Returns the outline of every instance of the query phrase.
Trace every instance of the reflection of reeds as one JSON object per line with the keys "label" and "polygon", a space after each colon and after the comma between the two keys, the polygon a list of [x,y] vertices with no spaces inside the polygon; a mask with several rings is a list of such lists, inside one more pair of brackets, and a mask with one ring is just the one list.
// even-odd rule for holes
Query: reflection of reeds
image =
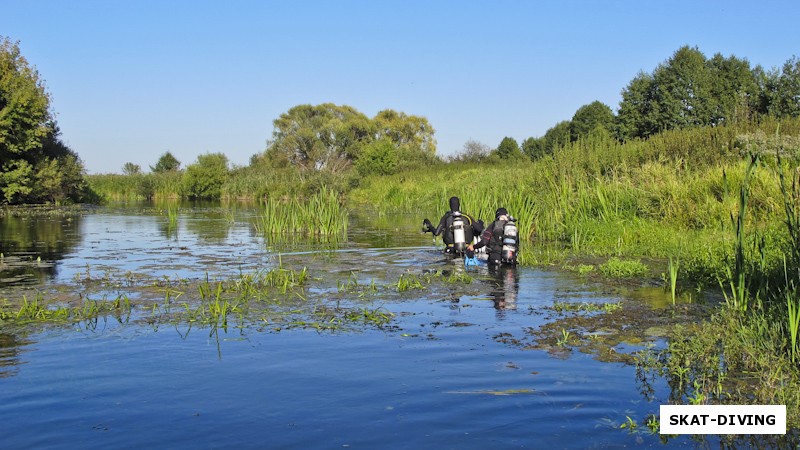
{"label": "reflection of reeds", "polygon": [[273,239],[281,240],[299,237],[315,239],[328,242],[340,241],[346,237],[348,222],[348,213],[340,203],[339,195],[332,190],[324,188],[319,192],[306,201],[295,198],[286,201],[270,198],[264,204],[263,213],[255,225],[258,232]]}
{"label": "reflection of reeds", "polygon": [[178,220],[178,210],[179,209],[170,207],[171,208],[168,208],[166,212],[168,220],[169,228],[173,229],[177,228]]}

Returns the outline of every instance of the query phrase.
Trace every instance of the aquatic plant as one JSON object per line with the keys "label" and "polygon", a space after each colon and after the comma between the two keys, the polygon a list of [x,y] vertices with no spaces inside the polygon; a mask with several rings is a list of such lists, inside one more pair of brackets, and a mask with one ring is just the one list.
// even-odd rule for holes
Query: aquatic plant
{"label": "aquatic plant", "polygon": [[395,284],[398,292],[402,292],[413,289],[424,289],[425,287],[416,275],[410,274],[401,274],[398,280]]}
{"label": "aquatic plant", "polygon": [[748,309],[750,296],[748,282],[748,273],[745,266],[745,223],[746,213],[750,191],[750,181],[753,171],[759,162],[759,154],[751,154],[751,159],[746,171],[744,181],[740,189],[739,202],[739,212],[735,219],[731,215],[731,219],[734,223],[735,236],[736,236],[734,252],[735,257],[733,270],[728,269],[727,274],[727,282],[730,287],[730,296],[724,286],[720,283],[727,302],[729,306],[735,309],[745,311]]}
{"label": "aquatic plant", "polygon": [[112,301],[99,301],[86,299],[78,306],[69,306],[46,302],[42,293],[38,293],[31,299],[24,295],[21,303],[16,311],[10,310],[0,311],[0,322],[27,323],[46,323],[50,322],[61,323],[71,323],[95,319],[106,314],[113,314],[121,322],[127,320],[132,310],[132,305],[129,299],[123,295]]}
{"label": "aquatic plant", "polygon": [[311,238],[325,242],[337,242],[346,238],[349,218],[348,212],[341,204],[339,195],[332,190],[324,187],[317,193],[305,200],[295,197],[287,200],[283,199],[268,198],[263,205],[263,213],[255,224],[257,232],[275,241],[282,241],[300,238]]}
{"label": "aquatic plant", "polygon": [[673,304],[675,304],[676,298],[676,293],[678,274],[679,267],[680,263],[678,259],[674,260],[670,256],[668,263],[668,270],[670,291]]}
{"label": "aquatic plant", "polygon": [[599,266],[599,270],[606,276],[612,278],[628,278],[642,276],[648,272],[648,267],[638,260],[624,260],[617,257],[613,257]]}
{"label": "aquatic plant", "polygon": [[373,293],[377,292],[377,287],[374,278],[366,285],[361,284],[358,279],[355,272],[351,272],[349,277],[346,282],[337,281],[337,289],[339,292],[350,293],[357,293],[361,294],[368,293]]}
{"label": "aquatic plant", "polygon": [[571,335],[570,331],[567,330],[562,328],[561,331],[561,336],[557,341],[557,345],[563,347],[564,347],[568,346],[570,341]]}

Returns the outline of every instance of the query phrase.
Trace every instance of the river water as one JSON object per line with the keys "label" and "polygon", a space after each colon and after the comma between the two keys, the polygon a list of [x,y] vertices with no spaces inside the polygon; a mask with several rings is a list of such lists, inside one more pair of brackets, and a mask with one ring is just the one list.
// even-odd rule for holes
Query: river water
{"label": "river water", "polygon": [[[98,208],[78,215],[0,218],[0,302],[39,292],[47,296],[113,299],[123,294],[136,301],[148,302],[141,284],[231,277],[273,267],[306,268],[312,278],[303,295],[320,303],[333,298],[395,315],[389,325],[328,329],[252,323],[238,328],[207,328],[180,323],[155,325],[143,319],[147,308],[135,309],[132,320],[104,317],[94,322],[63,325],[0,326],[0,448],[158,448],[181,449],[248,448],[478,449],[529,448],[692,448],[719,445],[717,440],[684,436],[663,438],[643,423],[669,397],[666,382],[655,380],[644,388],[629,360],[603,357],[602,352],[628,354],[645,345],[664,345],[657,337],[641,342],[623,340],[603,350],[589,351],[539,342],[536,332],[562,319],[552,308],[556,302],[607,304],[625,302],[623,308],[658,312],[654,302],[595,286],[573,272],[524,268],[490,274],[484,267],[467,269],[443,258],[432,236],[419,233],[420,217],[354,215],[346,241],[334,247],[296,243],[270,243],[254,230],[258,208],[180,205],[177,222],[172,225],[159,207],[137,205]],[[401,275],[466,273],[474,277],[472,284],[442,283],[402,292],[392,288]],[[375,295],[340,294],[346,281],[378,285]],[[637,428],[621,427],[636,420]]]}

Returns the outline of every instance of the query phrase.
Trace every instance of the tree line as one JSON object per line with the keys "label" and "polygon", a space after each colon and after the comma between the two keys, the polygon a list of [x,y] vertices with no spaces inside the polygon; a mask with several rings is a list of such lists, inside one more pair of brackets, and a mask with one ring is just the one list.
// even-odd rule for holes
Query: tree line
{"label": "tree line", "polygon": [[[557,123],[541,137],[525,139],[518,148],[521,152],[534,159],[541,157],[570,142],[574,142],[592,133],[606,133],[621,142],[647,138],[664,131],[705,126],[719,126],[769,117],[779,119],[800,116],[800,61],[794,56],[785,62],[782,67],[766,70],[759,65],[751,67],[748,60],[734,56],[725,57],[718,53],[709,59],[696,47],[683,46],[650,73],[640,71],[622,91],[620,104],[615,114],[610,107],[598,101],[580,107],[571,119]],[[500,155],[514,155],[513,141],[500,145],[507,150]]]}
{"label": "tree line", "polygon": [[[466,142],[461,152],[445,160],[436,155],[435,131],[426,118],[387,109],[370,118],[351,106],[328,103],[295,106],[273,121],[273,132],[264,151],[252,156],[248,167],[232,169],[223,153],[206,153],[185,168],[170,152],[164,153],[150,170],[152,174],[179,174],[179,195],[194,198],[220,198],[222,185],[231,177],[273,177],[282,171],[284,179],[352,184],[360,177],[371,175],[388,175],[418,167],[448,162],[485,162],[542,157],[565,145],[599,132],[621,142],[648,138],[663,131],[690,127],[719,126],[769,117],[779,118],[800,116],[800,61],[794,56],[779,69],[764,70],[761,66],[752,67],[746,59],[718,54],[709,59],[699,49],[683,46],[650,73],[640,72],[624,87],[617,111],[597,100],[580,107],[571,119],[557,123],[541,137],[530,137],[518,144],[514,138],[506,137],[495,148],[471,140]],[[86,181],[83,164],[78,155],[61,141],[59,129],[50,107],[50,97],[38,73],[20,53],[18,44],[3,37],[0,41],[0,203],[55,203],[87,201],[93,193]],[[137,176],[142,180],[137,189],[144,198],[153,196],[152,180],[145,177],[140,166],[128,161],[122,168],[124,174]]]}

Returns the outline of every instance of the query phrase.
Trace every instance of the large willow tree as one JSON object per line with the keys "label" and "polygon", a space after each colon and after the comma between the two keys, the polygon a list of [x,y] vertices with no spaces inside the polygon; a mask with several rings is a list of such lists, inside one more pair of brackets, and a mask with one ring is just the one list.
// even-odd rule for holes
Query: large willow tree
{"label": "large willow tree", "polygon": [[[436,148],[433,129],[425,118],[385,109],[371,119],[351,106],[325,103],[317,105],[300,105],[293,107],[273,122],[274,130],[263,157],[255,159],[268,161],[272,166],[292,166],[304,171],[340,173],[350,169],[354,164],[366,172],[388,173],[402,166],[400,162],[434,157]],[[386,165],[386,167],[373,167],[376,165]]]}

